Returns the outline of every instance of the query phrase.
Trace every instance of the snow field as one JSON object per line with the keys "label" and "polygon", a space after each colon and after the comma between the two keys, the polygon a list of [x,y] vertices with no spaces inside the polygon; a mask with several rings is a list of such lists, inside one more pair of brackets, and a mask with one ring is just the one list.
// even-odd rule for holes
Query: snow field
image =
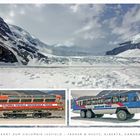
{"label": "snow field", "polygon": [[70,115],[71,115],[70,121],[70,125],[73,126],[140,126],[140,114],[135,114],[134,118],[130,120],[123,121],[119,121],[116,116],[116,114],[110,115],[111,114],[106,114],[101,118],[94,118],[90,119],[84,118],[80,118],[80,114],[79,113],[75,113],[71,111]]}
{"label": "snow field", "polygon": [[15,67],[7,68],[0,68],[0,88],[139,88],[140,86],[140,75],[139,70],[140,72],[140,67],[114,67],[109,66],[105,67],[105,66],[100,67],[94,66],[96,67],[78,67],[48,68],[33,68],[35,67],[29,68],[19,68]]}

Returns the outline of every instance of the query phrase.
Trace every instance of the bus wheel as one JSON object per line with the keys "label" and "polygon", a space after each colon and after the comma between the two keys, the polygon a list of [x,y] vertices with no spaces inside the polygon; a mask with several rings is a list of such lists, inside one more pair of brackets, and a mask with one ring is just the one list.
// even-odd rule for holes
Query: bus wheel
{"label": "bus wheel", "polygon": [[96,117],[99,118],[103,117],[105,115],[103,114],[97,114]]}
{"label": "bus wheel", "polygon": [[123,121],[128,119],[127,115],[128,117],[128,115],[126,111],[125,110],[121,110],[117,112],[117,116],[118,120]]}
{"label": "bus wheel", "polygon": [[94,116],[93,112],[91,110],[87,110],[86,115],[87,118],[93,118]]}
{"label": "bus wheel", "polygon": [[85,118],[86,116],[86,112],[83,110],[80,111],[80,116],[81,118]]}
{"label": "bus wheel", "polygon": [[38,113],[34,113],[33,116],[35,118],[42,118],[42,114]]}
{"label": "bus wheel", "polygon": [[17,115],[16,114],[12,114],[11,117],[13,118],[17,118]]}
{"label": "bus wheel", "polygon": [[132,119],[135,115],[136,114],[128,114],[128,119]]}

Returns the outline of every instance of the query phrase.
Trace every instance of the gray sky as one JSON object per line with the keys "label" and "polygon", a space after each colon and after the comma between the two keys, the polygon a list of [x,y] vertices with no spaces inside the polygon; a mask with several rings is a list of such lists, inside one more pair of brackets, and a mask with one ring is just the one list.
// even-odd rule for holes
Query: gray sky
{"label": "gray sky", "polygon": [[0,15],[7,23],[12,24],[19,26],[23,28],[27,31],[47,44],[57,44],[57,46],[63,45],[67,45],[69,47],[73,46],[78,46],[80,50],[83,47],[90,51],[97,53],[102,53],[115,47],[119,43],[140,32],[140,5],[122,4],[124,5],[102,5],[104,4],[96,5],[98,4],[92,5],[84,4],[80,5],[70,4],[69,5],[63,4],[57,4],[25,5],[16,5],[12,4],[6,5],[0,4]]}
{"label": "gray sky", "polygon": [[88,96],[95,96],[100,92],[102,91],[100,90],[72,90],[71,92],[71,96],[74,97]]}

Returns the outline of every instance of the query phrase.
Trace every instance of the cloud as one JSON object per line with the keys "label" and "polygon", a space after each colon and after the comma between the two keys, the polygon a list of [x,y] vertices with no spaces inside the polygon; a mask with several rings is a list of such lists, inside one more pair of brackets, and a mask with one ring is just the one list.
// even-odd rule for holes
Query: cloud
{"label": "cloud", "polygon": [[104,52],[115,47],[116,47],[116,43],[121,42],[127,39],[132,35],[140,31],[140,5],[118,4],[113,5],[113,4],[108,5],[100,4],[29,4],[31,5],[24,4],[20,5],[10,4],[6,4],[4,5],[0,5],[0,15],[6,22],[10,24],[14,24],[23,28],[29,32],[34,36],[45,42],[47,44],[60,44],[66,45],[70,47],[73,46],[78,46],[80,50],[80,48],[85,48],[87,51],[95,53],[100,52]]}
{"label": "cloud", "polygon": [[91,39],[91,40],[99,38],[103,38],[104,36],[104,34],[101,29],[102,28],[101,24],[96,20],[98,19],[95,19],[91,21],[81,28],[75,31],[75,34],[79,36],[81,36],[81,38],[87,39]]}
{"label": "cloud", "polygon": [[122,21],[120,23],[117,21],[118,19],[119,18],[115,17],[110,20],[110,28],[112,29],[112,33],[116,35],[118,35],[120,40],[127,40],[133,35],[140,32],[140,9],[139,5],[137,5],[135,6],[126,12],[122,17]]}
{"label": "cloud", "polygon": [[[76,10],[75,10],[79,16],[77,17],[85,17],[81,19],[85,19],[83,21],[83,25],[77,29],[74,33],[76,35],[82,39],[87,40],[92,40],[100,38],[103,38],[104,37],[104,33],[101,30],[101,26],[102,26],[100,22],[99,21],[99,17],[104,11],[106,7],[105,5],[83,5],[77,6],[76,4]],[[75,5],[74,6],[75,8]]]}
{"label": "cloud", "polygon": [[74,4],[70,6],[70,9],[73,10],[71,11],[75,13],[78,12],[80,5],[76,4]]}
{"label": "cloud", "polygon": [[9,16],[13,18],[15,15],[14,11],[10,11],[9,14]]}
{"label": "cloud", "polygon": [[71,40],[67,40],[62,43],[59,43],[53,45],[56,47],[61,47],[62,46],[71,47],[75,45],[74,43],[74,39],[69,39]]}

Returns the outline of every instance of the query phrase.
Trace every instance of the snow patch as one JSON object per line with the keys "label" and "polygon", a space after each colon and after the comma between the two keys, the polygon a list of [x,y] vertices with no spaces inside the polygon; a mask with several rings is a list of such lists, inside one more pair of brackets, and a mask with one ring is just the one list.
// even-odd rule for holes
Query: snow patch
{"label": "snow patch", "polygon": [[6,68],[2,67],[0,69],[0,78],[1,76],[0,84],[0,88],[47,88],[98,88],[139,88],[140,86],[140,78],[139,67],[115,67],[111,66],[109,67],[104,66],[100,67],[67,67],[63,68],[49,67],[42,67],[44,68],[38,67],[20,67],[22,68],[14,67],[9,67],[11,68],[5,67]]}
{"label": "snow patch", "polygon": [[28,64],[28,66],[43,66],[44,65],[44,61],[43,63],[42,61],[37,59],[38,58],[32,58],[29,56],[27,57],[29,61]]}
{"label": "snow patch", "polygon": [[138,34],[132,37],[132,43],[135,44],[139,43],[140,41],[140,34]]}
{"label": "snow patch", "polygon": [[140,49],[131,49],[133,50],[128,50],[121,53],[116,56],[123,57],[140,57]]}

